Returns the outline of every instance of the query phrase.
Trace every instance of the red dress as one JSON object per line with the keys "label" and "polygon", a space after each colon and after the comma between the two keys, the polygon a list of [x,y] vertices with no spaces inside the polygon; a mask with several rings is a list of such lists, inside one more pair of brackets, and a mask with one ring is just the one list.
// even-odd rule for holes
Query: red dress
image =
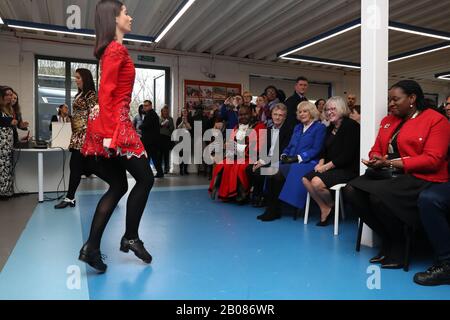
{"label": "red dress", "polygon": [[[265,131],[261,131],[267,127],[261,122],[258,122],[251,127],[250,129],[254,130],[256,134],[246,139],[245,159],[244,163],[239,163],[235,161],[232,163],[226,163],[225,159],[220,163],[217,164],[214,169],[212,179],[210,183],[209,192],[211,193],[216,185],[219,174],[222,172],[222,176],[218,188],[218,198],[224,201],[228,201],[238,196],[238,181],[241,185],[245,194],[248,194],[250,190],[250,185],[246,170],[247,166],[250,164],[250,148],[256,153],[262,149],[263,144],[266,140]],[[230,137],[231,142],[235,140],[239,124],[233,131]]]}
{"label": "red dress", "polygon": [[[93,155],[106,157],[115,156],[139,157],[146,156],[144,147],[136,131],[133,126],[129,115],[131,98],[135,77],[135,67],[126,47],[113,40],[105,50],[100,62],[101,77],[98,97],[99,103],[99,107],[93,109],[89,116],[86,139],[81,152],[86,156]],[[103,139],[111,139],[111,143],[108,150],[103,147]]]}

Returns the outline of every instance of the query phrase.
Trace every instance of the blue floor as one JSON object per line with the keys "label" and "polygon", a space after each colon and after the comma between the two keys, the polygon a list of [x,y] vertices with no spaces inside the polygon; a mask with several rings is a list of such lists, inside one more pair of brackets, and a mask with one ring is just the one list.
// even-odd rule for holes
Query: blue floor
{"label": "blue floor", "polygon": [[378,250],[364,247],[359,254],[355,252],[356,224],[352,220],[341,223],[339,236],[334,237],[332,227],[320,228],[315,226],[316,216],[311,217],[309,225],[304,226],[302,219],[295,221],[288,215],[274,222],[263,223],[255,219],[262,210],[249,207],[210,201],[205,187],[184,187],[180,188],[160,188],[152,191],[140,228],[141,237],[154,258],[150,266],[145,265],[132,254],[125,254],[119,251],[119,242],[124,231],[125,215],[125,200],[121,201],[105,232],[101,250],[107,256],[108,272],[100,276],[77,260],[78,251],[88,234],[93,211],[102,192],[80,192],[77,197],[77,207],[60,212],[53,209],[54,203],[46,203],[38,206],[0,275],[0,299],[172,299],[386,299],[450,299],[450,286],[428,288],[415,285],[412,281],[413,273],[426,269],[430,261],[426,259],[412,261],[411,270],[407,273],[400,270],[380,270],[380,289],[371,290],[367,287],[369,260]]}

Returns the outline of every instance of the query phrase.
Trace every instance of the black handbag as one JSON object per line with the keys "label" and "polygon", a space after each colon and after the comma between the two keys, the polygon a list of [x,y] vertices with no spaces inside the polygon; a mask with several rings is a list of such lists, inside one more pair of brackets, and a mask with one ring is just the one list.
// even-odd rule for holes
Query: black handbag
{"label": "black handbag", "polygon": [[395,168],[376,168],[378,169],[372,168],[367,168],[364,175],[368,178],[374,180],[385,180],[394,178],[400,174],[402,172]]}

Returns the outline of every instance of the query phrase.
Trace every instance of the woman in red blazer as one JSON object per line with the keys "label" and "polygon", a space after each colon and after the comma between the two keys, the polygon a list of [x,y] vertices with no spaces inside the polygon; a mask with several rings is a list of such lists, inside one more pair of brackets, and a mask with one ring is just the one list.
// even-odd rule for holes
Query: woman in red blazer
{"label": "woman in red blazer", "polygon": [[153,185],[154,179],[143,144],[134,128],[129,115],[131,98],[135,77],[135,68],[126,48],[122,43],[125,34],[130,32],[132,19],[128,14],[124,5],[118,0],[102,0],[96,6],[96,42],[95,55],[100,61],[101,78],[98,97],[100,106],[90,112],[85,142],[82,149],[83,155],[103,158],[95,173],[109,184],[109,189],[99,202],[92,223],[89,238],[81,250],[79,258],[100,272],[105,272],[107,267],[102,260],[102,256],[100,252],[100,243],[103,232],[117,204],[127,191],[127,183],[126,170],[130,173],[137,182],[127,199],[126,230],[120,244],[120,250],[124,252],[134,251],[135,255],[147,263],[151,263],[152,257],[143,246],[143,242],[139,239],[138,230],[141,218],[146,205],[149,193]]}
{"label": "woman in red blazer", "polygon": [[381,179],[375,175],[370,176],[368,172],[364,175],[351,181],[344,191],[347,197],[352,204],[357,215],[382,238],[382,246],[379,254],[370,260],[371,263],[381,263],[383,268],[397,269],[403,267],[405,247],[403,229],[404,224],[416,228],[420,223],[420,218],[417,203],[420,192],[432,184],[448,182],[447,153],[450,140],[450,125],[445,117],[425,105],[423,91],[417,82],[409,80],[397,82],[389,91],[389,104],[392,114],[382,120],[377,138],[369,154],[369,160],[363,160],[364,164],[375,172],[388,168],[395,171],[394,177]]}

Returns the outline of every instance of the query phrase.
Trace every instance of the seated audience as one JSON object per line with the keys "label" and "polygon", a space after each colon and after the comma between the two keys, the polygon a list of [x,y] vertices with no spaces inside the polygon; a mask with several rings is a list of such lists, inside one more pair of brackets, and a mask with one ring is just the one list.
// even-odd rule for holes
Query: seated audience
{"label": "seated audience", "polygon": [[349,182],[344,191],[346,197],[353,207],[354,211],[361,219],[365,223],[380,236],[382,241],[380,252],[369,261],[373,263],[381,263],[382,268],[398,269],[403,267],[406,242],[404,232],[406,226],[413,230],[417,229],[420,225],[420,217],[417,203],[421,192],[434,184],[444,183],[448,181],[447,153],[450,137],[450,125],[443,115],[428,107],[424,102],[424,94],[419,84],[411,80],[403,80],[392,86],[389,92],[389,103],[392,114],[382,120],[377,138],[369,154],[369,160],[362,160],[368,168],[364,175]]}
{"label": "seated audience", "polygon": [[[268,129],[267,134],[266,153],[269,159],[273,159],[273,157],[275,152],[276,157],[274,165],[278,167],[278,161],[280,152],[284,150],[288,145],[292,135],[293,128],[286,123],[287,113],[287,107],[283,104],[280,103],[272,109],[272,115],[273,125]],[[261,168],[271,166],[271,161],[260,159],[255,163],[249,165],[246,170],[250,180],[250,184],[253,188],[251,203],[255,207],[264,207],[263,191],[264,185],[267,175],[261,173]]]}
{"label": "seated audience", "polygon": [[319,121],[327,127],[331,124],[330,123],[326,118],[326,115],[324,109],[326,102],[326,100],[322,99],[318,99],[315,103],[316,107],[320,114]]}
{"label": "seated audience", "polygon": [[330,192],[330,188],[338,184],[346,183],[359,175],[360,127],[358,123],[348,117],[350,112],[343,97],[332,97],[327,102],[325,106],[325,111],[330,122],[330,126],[327,129],[324,146],[319,163],[315,166],[314,170],[304,176],[303,182],[312,199],[314,199],[320,208],[321,216],[318,226],[327,226],[332,220],[334,201]]}
{"label": "seated audience", "polygon": [[318,121],[319,117],[319,113],[313,103],[305,101],[298,104],[297,118],[300,124],[295,127],[292,137],[288,146],[283,149],[280,159],[279,171],[274,176],[268,176],[266,180],[267,190],[268,207],[266,211],[257,218],[263,221],[271,221],[281,217],[280,206],[280,200],[281,200],[297,208],[304,208],[306,201],[306,190],[301,181],[302,177],[313,169],[317,165],[322,148],[326,132],[326,127]]}
{"label": "seated audience", "polygon": [[239,124],[234,128],[227,145],[225,159],[216,164],[213,173],[209,189],[212,198],[215,199],[216,193],[221,200],[226,201],[235,200],[241,204],[246,203],[250,189],[249,180],[246,173],[246,168],[250,163],[251,155],[257,153],[261,146],[260,140],[262,134],[261,129],[265,129],[265,125],[259,122],[255,122],[250,107],[241,106],[239,110]]}

